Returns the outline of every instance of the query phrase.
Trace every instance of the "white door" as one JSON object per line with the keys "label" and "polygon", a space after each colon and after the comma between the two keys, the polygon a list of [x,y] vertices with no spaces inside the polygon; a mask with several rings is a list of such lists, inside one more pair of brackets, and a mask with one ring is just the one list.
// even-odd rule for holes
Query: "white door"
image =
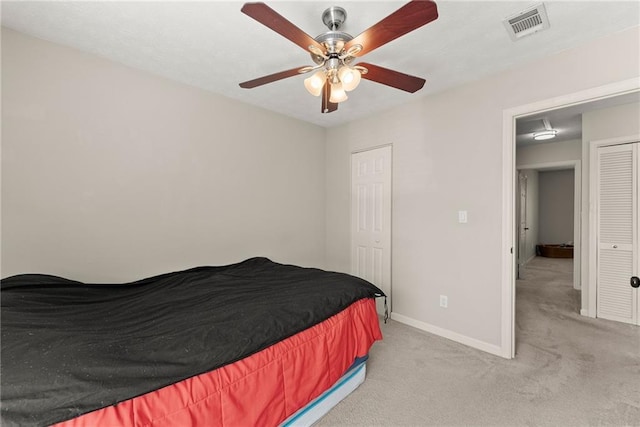
{"label": "white door", "polygon": [[631,286],[632,276],[640,276],[639,228],[638,205],[640,181],[638,170],[639,164],[639,143],[599,147],[597,171],[597,292],[596,306],[597,317],[633,324],[639,324],[640,290]]}
{"label": "white door", "polygon": [[[360,277],[371,282],[384,291],[387,296],[389,312],[391,312],[391,175],[391,163],[392,150],[390,146],[379,148],[352,154],[351,215],[351,271],[353,275]],[[384,314],[384,299],[377,299],[378,313]]]}

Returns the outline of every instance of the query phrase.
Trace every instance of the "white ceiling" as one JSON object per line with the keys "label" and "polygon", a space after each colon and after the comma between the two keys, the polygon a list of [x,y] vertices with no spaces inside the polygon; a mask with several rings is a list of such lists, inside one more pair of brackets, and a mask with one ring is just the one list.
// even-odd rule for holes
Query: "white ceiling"
{"label": "white ceiling", "polygon": [[[604,35],[640,25],[640,1],[545,1],[551,27],[546,31],[512,42],[501,21],[535,3],[527,1],[441,1],[437,3],[440,16],[437,20],[364,56],[361,60],[427,79],[425,87],[414,95],[365,80],[334,113],[320,114],[320,99],[310,96],[303,87],[303,76],[297,76],[253,89],[240,89],[238,83],[283,70],[312,64],[309,55],[299,47],[240,12],[243,3],[238,1],[160,2],[149,1],[131,2],[2,1],[2,25],[44,39],[66,45],[270,110],[326,127],[336,126],[392,107],[401,103],[477,79],[581,44]],[[272,8],[313,37],[327,30],[321,21],[321,14],[329,6],[337,5],[346,8],[348,17],[342,30],[355,36],[402,6],[406,1],[267,1]]]}

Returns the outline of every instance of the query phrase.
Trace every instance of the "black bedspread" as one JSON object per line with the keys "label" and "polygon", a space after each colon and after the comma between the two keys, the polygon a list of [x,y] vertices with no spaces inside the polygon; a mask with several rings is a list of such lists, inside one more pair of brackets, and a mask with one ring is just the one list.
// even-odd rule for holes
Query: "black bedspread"
{"label": "black bedspread", "polygon": [[349,275],[275,263],[265,258],[253,258],[241,263],[218,267],[201,267],[162,275],[126,284],[87,284],[48,275],[17,275],[1,281],[1,403],[2,425],[46,425],[65,420],[148,392],[241,359],[329,318],[359,299],[384,295],[382,291],[370,283]]}

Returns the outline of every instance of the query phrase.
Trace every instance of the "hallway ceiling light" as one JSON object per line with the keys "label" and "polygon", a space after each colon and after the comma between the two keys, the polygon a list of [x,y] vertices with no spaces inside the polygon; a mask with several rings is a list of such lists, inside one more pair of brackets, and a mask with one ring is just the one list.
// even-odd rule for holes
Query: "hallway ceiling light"
{"label": "hallway ceiling light", "polygon": [[539,132],[535,132],[533,135],[534,140],[540,141],[543,140],[547,140],[555,138],[558,131],[552,128],[550,121],[546,118],[542,119],[544,130]]}
{"label": "hallway ceiling light", "polygon": [[558,130],[552,129],[548,130],[546,130],[539,132],[534,133],[533,136],[534,139],[539,141],[542,140],[546,140],[551,139],[556,137],[557,131]]}

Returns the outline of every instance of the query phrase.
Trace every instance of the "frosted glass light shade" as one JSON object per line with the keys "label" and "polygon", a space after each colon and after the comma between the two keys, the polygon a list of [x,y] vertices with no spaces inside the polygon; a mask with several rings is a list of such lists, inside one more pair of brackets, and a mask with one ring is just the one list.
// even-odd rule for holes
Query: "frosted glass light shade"
{"label": "frosted glass light shade", "polygon": [[342,83],[334,83],[332,84],[331,85],[331,95],[329,101],[333,103],[339,103],[347,100],[348,98],[345,91],[344,91]]}
{"label": "frosted glass light shade", "polygon": [[322,89],[325,82],[326,78],[324,71],[320,70],[315,73],[310,77],[304,80],[304,85],[308,92],[314,96],[318,96],[322,93]]}
{"label": "frosted glass light shade", "polygon": [[551,129],[547,130],[536,133],[534,133],[533,138],[536,140],[546,140],[551,139],[556,137],[557,131],[558,130]]}
{"label": "frosted glass light shade", "polygon": [[361,78],[361,73],[357,69],[351,68],[347,66],[342,66],[338,72],[338,76],[340,80],[345,91],[351,91],[355,89],[359,85]]}

